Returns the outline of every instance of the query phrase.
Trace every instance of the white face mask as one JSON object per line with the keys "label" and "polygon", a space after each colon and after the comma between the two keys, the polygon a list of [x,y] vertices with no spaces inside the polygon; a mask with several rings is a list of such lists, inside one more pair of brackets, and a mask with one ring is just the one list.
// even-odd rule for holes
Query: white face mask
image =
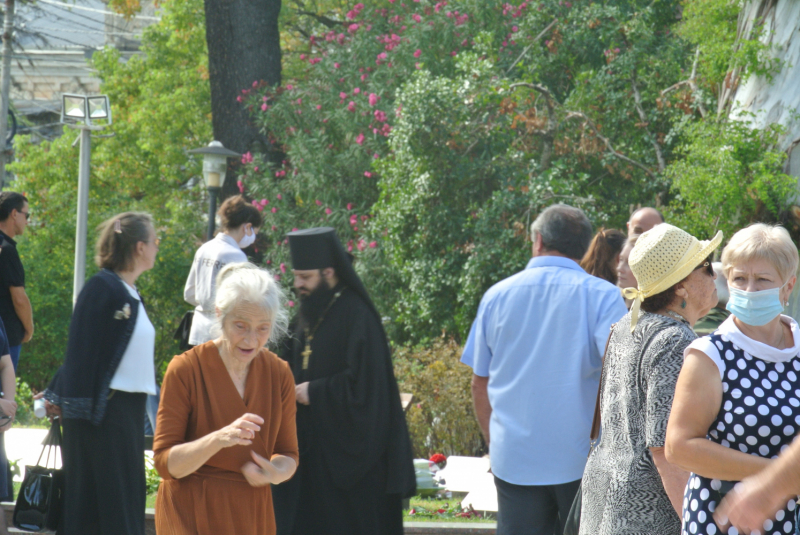
{"label": "white face mask", "polygon": [[245,233],[241,240],[237,243],[241,249],[243,249],[251,245],[255,242],[256,236],[256,231],[253,229],[251,224],[247,224],[245,228]]}

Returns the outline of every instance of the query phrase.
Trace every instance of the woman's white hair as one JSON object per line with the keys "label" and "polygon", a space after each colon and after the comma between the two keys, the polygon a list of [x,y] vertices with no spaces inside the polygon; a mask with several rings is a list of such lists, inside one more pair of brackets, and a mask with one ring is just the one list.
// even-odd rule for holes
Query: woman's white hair
{"label": "woman's white hair", "polygon": [[216,285],[215,306],[219,311],[214,329],[218,335],[221,331],[226,318],[239,304],[251,304],[262,308],[271,320],[271,329],[269,342],[274,345],[287,333],[289,316],[284,304],[286,298],[284,292],[275,280],[273,275],[267,270],[248,262],[229,264],[223,268],[217,276]]}
{"label": "woman's white hair", "polygon": [[773,265],[784,283],[797,272],[799,262],[798,251],[787,230],[779,225],[770,225],[762,223],[755,223],[735,233],[723,251],[721,259],[723,270],[727,279],[730,280],[730,273],[733,268],[754,259],[764,259]]}

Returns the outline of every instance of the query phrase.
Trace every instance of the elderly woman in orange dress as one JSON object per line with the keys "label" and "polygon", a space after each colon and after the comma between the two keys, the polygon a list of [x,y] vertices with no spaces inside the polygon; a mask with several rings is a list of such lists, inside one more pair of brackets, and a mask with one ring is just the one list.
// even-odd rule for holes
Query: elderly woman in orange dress
{"label": "elderly woman in orange dress", "polygon": [[172,360],[165,375],[154,443],[155,465],[163,480],[159,488],[156,506],[156,531],[165,535],[196,535],[230,533],[241,535],[272,535],[276,531],[270,485],[288,480],[295,472],[299,456],[295,424],[296,402],[293,376],[287,364],[265,348],[268,341],[274,341],[286,331],[287,315],[283,305],[284,295],[270,273],[251,264],[240,263],[227,265],[218,276],[215,303],[220,337],[197,346]]}

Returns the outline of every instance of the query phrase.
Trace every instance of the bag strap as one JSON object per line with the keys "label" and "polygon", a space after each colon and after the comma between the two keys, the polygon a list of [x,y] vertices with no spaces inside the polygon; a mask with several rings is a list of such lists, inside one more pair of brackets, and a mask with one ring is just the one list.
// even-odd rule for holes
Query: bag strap
{"label": "bag strap", "polygon": [[610,329],[610,333],[604,350],[601,367],[601,376],[599,384],[594,413],[590,434],[590,441],[595,441],[599,437],[601,414],[601,396],[605,363],[609,345],[616,325],[612,325]]}
{"label": "bag strap", "polygon": [[[60,423],[60,418],[54,418],[49,431],[42,443],[43,447],[36,464],[41,467],[41,459],[46,449],[47,453],[47,456],[44,467],[48,467],[51,453],[54,449],[59,448],[60,450],[62,443],[62,439]],[[54,451],[53,454],[53,466],[56,467],[56,459]]]}

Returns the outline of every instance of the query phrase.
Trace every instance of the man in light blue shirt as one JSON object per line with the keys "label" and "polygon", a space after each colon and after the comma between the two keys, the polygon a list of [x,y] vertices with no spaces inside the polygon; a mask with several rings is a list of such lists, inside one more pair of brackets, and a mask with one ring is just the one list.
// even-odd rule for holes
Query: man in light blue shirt
{"label": "man in light blue shirt", "polygon": [[566,517],[580,483],[589,449],[589,436],[599,384],[602,354],[612,325],[624,316],[627,311],[618,288],[606,281],[587,274],[578,263],[587,250],[592,237],[591,223],[581,210],[565,205],[554,205],[543,211],[532,225],[533,255],[525,270],[494,285],[484,296],[473,324],[461,360],[474,370],[472,392],[477,418],[490,449],[491,464],[498,491],[498,535],[562,533]]}

